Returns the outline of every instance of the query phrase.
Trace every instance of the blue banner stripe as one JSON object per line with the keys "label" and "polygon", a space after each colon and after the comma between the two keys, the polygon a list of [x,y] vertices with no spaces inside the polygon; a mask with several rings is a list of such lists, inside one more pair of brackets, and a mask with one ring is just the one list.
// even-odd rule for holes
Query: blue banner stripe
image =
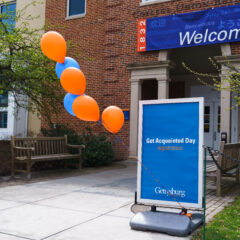
{"label": "blue banner stripe", "polygon": [[147,19],[146,48],[147,51],[194,46],[206,45],[213,44],[240,41],[240,4],[236,5],[211,9],[188,13]]}

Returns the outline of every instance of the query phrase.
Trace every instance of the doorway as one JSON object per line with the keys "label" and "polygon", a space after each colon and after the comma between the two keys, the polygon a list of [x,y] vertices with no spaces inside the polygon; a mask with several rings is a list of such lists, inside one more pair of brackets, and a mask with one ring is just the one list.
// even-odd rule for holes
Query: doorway
{"label": "doorway", "polygon": [[[214,59],[215,56],[221,56],[221,45],[205,45],[207,46],[202,46],[185,48],[181,48],[172,50],[170,55],[170,59],[175,63],[175,67],[170,71],[170,77],[172,81],[172,85],[170,85],[170,89],[169,93],[173,93],[171,97],[183,97],[187,98],[192,97],[204,97],[204,144],[215,149],[219,149],[220,137],[220,133],[221,109],[220,107],[221,103],[220,98],[221,94],[219,91],[215,91],[213,87],[214,82],[210,76],[218,76],[219,73],[216,67],[208,58]],[[196,73],[203,73],[207,75],[199,77]],[[200,77],[201,81],[198,81]]]}
{"label": "doorway", "polygon": [[220,92],[217,91],[210,87],[206,86],[196,85],[198,86],[191,86],[191,97],[204,97],[204,145],[211,147],[215,149],[219,149],[220,137],[221,110],[220,103]]}

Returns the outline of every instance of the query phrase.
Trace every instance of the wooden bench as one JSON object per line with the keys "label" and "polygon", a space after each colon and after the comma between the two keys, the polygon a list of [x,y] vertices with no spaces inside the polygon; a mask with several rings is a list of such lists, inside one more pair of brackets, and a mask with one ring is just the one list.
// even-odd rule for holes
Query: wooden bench
{"label": "wooden bench", "polygon": [[[67,144],[67,137],[66,135],[63,137],[39,137],[29,138],[31,137],[23,138],[19,138],[11,137],[11,151],[12,155],[11,174],[13,178],[16,172],[25,173],[27,174],[27,178],[30,179],[31,177],[31,168],[36,162],[40,162],[56,160],[71,159],[78,159],[77,167],[80,171],[82,167],[82,150],[86,147],[83,145],[73,145]],[[75,148],[79,150],[77,154],[72,154],[67,151],[71,148]],[[25,165],[25,168],[19,168],[20,165]]]}
{"label": "wooden bench", "polygon": [[[224,154],[228,157],[225,157],[220,154],[218,154],[215,158],[218,164],[221,168],[220,170],[217,166],[215,174],[211,173],[207,174],[207,176],[216,178],[216,192],[217,196],[221,196],[222,194],[222,178],[232,176],[231,175],[226,173],[231,173],[231,170],[238,168],[238,163],[232,161],[228,158],[229,157],[231,158],[235,159],[240,160],[240,143],[232,144],[225,144],[225,142],[221,142],[220,145],[220,152]],[[236,177],[236,182],[239,183],[239,168],[236,172],[235,179]],[[235,176],[233,175],[232,175],[233,178]]]}

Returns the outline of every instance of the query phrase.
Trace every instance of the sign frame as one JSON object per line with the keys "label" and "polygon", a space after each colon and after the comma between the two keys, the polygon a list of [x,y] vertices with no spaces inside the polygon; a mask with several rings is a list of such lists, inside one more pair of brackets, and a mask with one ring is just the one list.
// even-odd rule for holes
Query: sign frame
{"label": "sign frame", "polygon": [[[166,205],[166,207],[175,207],[179,206],[178,202],[185,207],[200,209],[204,208],[203,207],[203,182],[204,178],[203,169],[204,166],[203,161],[203,154],[204,120],[204,98],[201,97],[197,98],[168,99],[154,100],[149,100],[139,101],[139,114],[138,137],[138,156],[137,179],[137,202],[142,204],[149,205],[160,205],[158,206]],[[141,198],[141,183],[142,175],[141,177],[142,169],[142,134],[143,130],[142,126],[143,126],[143,105],[162,104],[172,104],[175,103],[199,103],[199,129],[198,160],[198,203],[190,203],[178,201],[168,201],[148,199]],[[152,181],[155,181],[154,177]],[[156,177],[158,176],[153,176]]]}

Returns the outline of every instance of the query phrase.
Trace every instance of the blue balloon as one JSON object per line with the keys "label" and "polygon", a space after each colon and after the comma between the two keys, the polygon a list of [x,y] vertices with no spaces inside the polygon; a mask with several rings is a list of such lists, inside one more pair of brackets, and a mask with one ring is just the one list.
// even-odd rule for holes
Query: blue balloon
{"label": "blue balloon", "polygon": [[80,67],[77,61],[70,57],[66,57],[65,60],[65,62],[63,64],[59,63],[56,64],[56,69],[55,67],[56,73],[57,75],[60,80],[60,78],[62,73],[65,69],[70,67],[74,67],[78,69],[80,69]]}
{"label": "blue balloon", "polygon": [[74,116],[76,115],[74,114],[72,109],[73,101],[78,97],[80,96],[78,95],[74,95],[70,93],[67,93],[64,98],[64,106],[68,113],[69,113]]}

